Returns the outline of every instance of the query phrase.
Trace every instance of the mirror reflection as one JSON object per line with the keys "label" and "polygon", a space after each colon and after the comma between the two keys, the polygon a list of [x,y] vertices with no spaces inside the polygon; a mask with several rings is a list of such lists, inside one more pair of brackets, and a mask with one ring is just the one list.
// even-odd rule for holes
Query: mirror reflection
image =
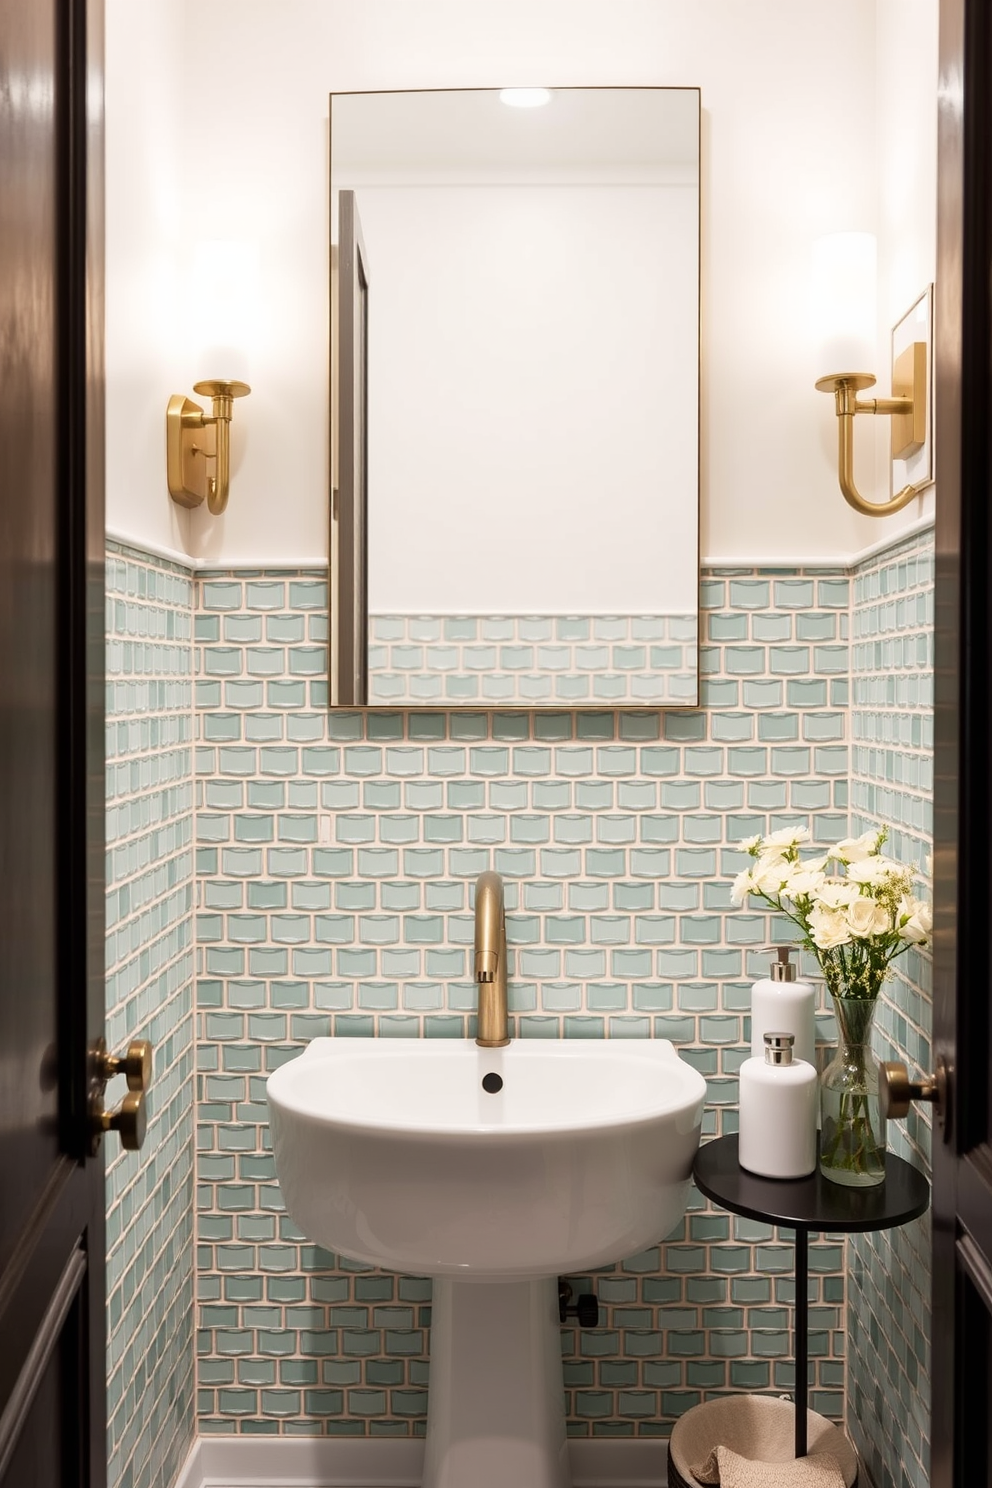
{"label": "mirror reflection", "polygon": [[699,229],[699,95],[697,89],[553,89],[543,97],[508,98],[498,90],[332,95],[331,106],[332,362],[332,702],[343,705],[453,707],[687,706],[697,702]]}

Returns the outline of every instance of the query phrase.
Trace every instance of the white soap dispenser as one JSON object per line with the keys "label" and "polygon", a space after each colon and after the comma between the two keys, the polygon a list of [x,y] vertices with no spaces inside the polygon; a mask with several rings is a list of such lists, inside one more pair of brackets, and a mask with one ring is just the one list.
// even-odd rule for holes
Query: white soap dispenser
{"label": "white soap dispenser", "polygon": [[771,964],[769,977],[760,979],[753,984],[751,1011],[751,1054],[753,1058],[764,1059],[764,1035],[770,1031],[791,1032],[794,1036],[794,1058],[815,1066],[815,991],[811,982],[797,978],[797,969],[790,959],[791,946],[777,946],[777,961]]}
{"label": "white soap dispenser", "polygon": [[739,1160],[741,1167],[760,1176],[782,1179],[797,1179],[815,1172],[817,1160],[817,1120],[819,1083],[816,1071],[811,1064],[793,1059],[793,1033],[773,1030],[764,1034],[764,1057],[746,1059],[739,1073]]}

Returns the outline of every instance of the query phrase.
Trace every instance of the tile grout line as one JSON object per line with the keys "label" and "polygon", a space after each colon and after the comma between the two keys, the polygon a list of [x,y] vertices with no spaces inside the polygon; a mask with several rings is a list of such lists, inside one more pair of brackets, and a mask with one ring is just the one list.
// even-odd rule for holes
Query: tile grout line
{"label": "tile grout line", "polygon": [[[614,715],[612,719],[612,728],[607,737],[602,737],[598,740],[592,739],[584,743],[576,738],[578,717],[590,710],[581,707],[577,712],[573,710],[562,710],[568,712],[570,723],[570,744],[564,747],[576,747],[581,746],[592,752],[591,757],[594,761],[598,760],[595,752],[597,748],[621,747],[621,731],[618,717]],[[199,1066],[199,1051],[202,1047],[205,1051],[218,1045],[207,1037],[206,1021],[208,1014],[207,1009],[202,1008],[198,993],[192,1005],[193,1029],[193,1048],[197,1055],[192,1077],[197,1083],[208,1078],[206,1071],[201,1073]],[[853,752],[857,742],[853,737],[853,721],[856,705],[853,687],[849,687],[842,709],[844,716],[844,747],[849,751],[848,777],[853,781],[856,771],[854,756]],[[191,687],[191,695],[188,712],[190,731],[190,751],[194,757],[190,766],[196,766],[195,755],[204,742],[199,736],[202,726],[202,719],[210,709],[202,709],[197,706],[195,693]],[[846,605],[847,628],[851,659],[848,666],[848,675],[853,678],[854,672],[856,649],[859,644],[852,621],[855,607],[854,585],[852,581],[848,586]],[[517,748],[548,748],[563,747],[550,740],[542,744],[537,731],[536,715],[527,720],[523,734],[518,737]],[[687,739],[675,745],[677,752],[677,769],[674,776],[664,777],[655,777],[656,781],[667,778],[678,781],[686,779],[686,761],[682,751],[700,747],[691,743]],[[205,1180],[205,1174],[202,1164],[206,1154],[206,1149],[201,1149],[200,1144],[194,1141],[193,1147],[194,1181],[196,1192]],[[204,674],[199,670],[205,645],[192,634],[189,643],[191,659],[195,658],[195,669],[193,673],[194,685],[197,678],[202,678]],[[190,602],[189,607],[190,619],[194,622],[200,607],[197,602],[200,594],[200,587],[207,581],[198,575],[194,578],[195,588],[190,584]],[[209,813],[205,798],[202,793],[202,784],[197,787],[200,793],[194,797],[191,808],[194,819],[198,821],[202,815]],[[486,718],[486,725],[480,742],[484,745],[496,746],[496,741],[493,737],[493,723],[494,715],[490,713]],[[376,896],[374,914],[380,914],[385,911],[382,899],[382,879],[376,883],[375,894]],[[845,808],[845,820],[851,822],[858,808],[852,792],[849,796]],[[210,876],[198,871],[194,865],[194,880],[198,896],[202,897],[203,885]],[[623,776],[611,776],[598,773],[598,763],[593,768],[592,778],[599,782],[608,782],[612,779],[614,786]],[[201,1369],[206,1357],[197,1352],[195,1364],[196,1377],[195,1384],[198,1389],[201,1382]],[[850,1365],[850,1352],[845,1350],[842,1366],[842,1383],[846,1383]],[[205,949],[204,944],[197,938],[191,943],[195,956],[203,960],[201,954]],[[585,944],[589,945],[589,916],[594,911],[586,911],[583,917]],[[449,726],[447,739],[439,742],[449,748],[457,746],[457,740],[451,737],[451,730]],[[816,1306],[823,1306],[822,1283],[818,1277]],[[643,739],[639,742],[635,738],[623,747],[637,751],[642,747]],[[401,742],[401,747],[414,747],[414,738],[406,738],[408,730],[404,728],[404,738]],[[337,741],[328,741],[330,747],[343,749],[349,747],[344,739]],[[719,704],[710,704],[705,711],[708,722],[715,709],[719,712]],[[686,807],[673,807],[676,816],[683,820]],[[194,983],[198,986],[202,977],[208,974],[203,970],[197,970]],[[723,1052],[718,1052],[717,1068],[722,1071],[724,1067]],[[424,1033],[423,1021],[427,1014],[423,1012],[418,1016],[419,1031]],[[204,905],[194,902],[192,909],[193,914],[202,911]],[[834,1358],[833,1345],[828,1339],[828,1350],[827,1359]],[[511,751],[514,745],[509,739],[499,746]],[[194,1217],[199,1234],[200,1210],[197,1206]],[[848,1299],[841,1303],[842,1316],[851,1304]],[[677,842],[682,846],[687,846],[685,836],[680,832]],[[424,750],[432,746],[426,738],[420,741],[420,745]],[[561,777],[553,774],[544,778],[553,779],[573,779],[581,777]],[[689,1243],[688,1222],[691,1216],[687,1216],[687,1225],[683,1243]],[[698,1011],[692,1015],[697,1021],[704,1016],[712,1016]],[[419,778],[435,780],[439,778],[432,772]],[[503,810],[508,823],[515,814],[509,810]],[[709,747],[711,738],[709,729],[707,729],[705,747]],[[199,782],[210,777],[198,773],[195,777]],[[921,787],[918,794],[921,801],[925,801],[925,793]],[[379,747],[388,748],[388,740],[382,739]],[[744,677],[740,676],[738,683],[739,689],[744,687]],[[724,752],[731,747],[728,740],[721,747]],[[595,809],[590,815],[593,820],[600,819]],[[773,746],[771,740],[767,740],[764,747],[770,750]],[[701,945],[697,943],[696,956],[700,956],[702,952]],[[686,911],[673,910],[677,919]],[[282,1430],[284,1424],[280,1421],[275,1421],[278,1430]],[[362,784],[362,776],[357,777],[349,775],[348,779],[356,779]],[[722,1012],[722,1000],[717,1005],[716,1013]],[[699,779],[702,794],[702,777],[694,777],[690,775],[689,779]],[[466,738],[462,746],[468,749],[470,741]],[[751,718],[758,718],[760,714],[752,711]],[[459,942],[448,939],[448,945],[455,945]],[[281,578],[288,582],[290,576],[282,574]],[[733,643],[729,641],[717,645],[724,644],[731,648]],[[356,741],[360,747],[366,747],[360,739]],[[472,777],[463,775],[455,778],[467,779]],[[329,1013],[325,1010],[322,1016],[325,1020]],[[562,944],[560,953],[564,955],[565,948]],[[297,747],[305,747],[300,739]],[[541,917],[548,911],[538,911]],[[579,1006],[585,1006],[585,996]],[[461,811],[470,811],[471,808],[465,807]],[[191,847],[196,850],[195,839]],[[559,1028],[561,1018],[565,1014],[559,1014]],[[720,1050],[724,1047],[718,1044],[716,1049]],[[532,787],[529,783],[527,787],[529,793]],[[284,669],[281,676],[288,676]],[[341,808],[333,808],[338,814]],[[816,1367],[819,1375],[819,1360]],[[848,1393],[845,1388],[844,1393],[845,1399]],[[707,1244],[706,1251],[708,1257],[709,1249]],[[338,778],[346,778],[339,773]],[[601,712],[610,710],[592,710]],[[537,982],[540,986],[540,974]],[[659,1310],[659,1317],[664,1309]],[[630,1006],[628,990],[628,1007]],[[676,850],[673,843],[672,851]],[[209,1435],[203,1439],[209,1440]],[[722,979],[719,984],[723,986]],[[727,1078],[733,1079],[732,1075]],[[638,1438],[644,1440],[649,1438]]]}

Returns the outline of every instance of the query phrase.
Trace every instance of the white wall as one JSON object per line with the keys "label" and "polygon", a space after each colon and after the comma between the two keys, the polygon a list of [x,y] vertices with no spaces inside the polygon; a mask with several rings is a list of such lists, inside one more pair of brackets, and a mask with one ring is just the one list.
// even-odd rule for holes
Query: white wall
{"label": "white wall", "polygon": [[[330,90],[489,85],[520,82],[700,85],[704,112],[702,551],[707,557],[827,557],[854,551],[915,514],[877,523],[848,511],[836,490],[835,427],[830,401],[813,391],[806,305],[811,240],[827,231],[877,226],[875,7],[862,0],[747,0],[379,0],[187,0],[183,90],[186,237],[245,238],[257,244],[267,322],[250,351],[254,392],[235,412],[245,441],[228,512],[220,521],[193,514],[192,551],[228,562],[258,562],[326,554],[327,458],[327,94]],[[152,533],[170,521],[158,436],[146,440],[131,513]],[[907,29],[930,19],[934,5],[918,0],[879,0]],[[134,427],[150,430],[170,388],[150,390]],[[144,12],[154,0],[111,0],[110,32],[123,25],[128,6]],[[111,51],[111,88],[123,63],[120,31]],[[112,403],[121,383],[113,367]],[[141,242],[151,256],[151,228]]]}
{"label": "white wall", "polygon": [[372,280],[369,326],[369,578],[371,611],[382,613],[687,613],[697,608],[697,387],[691,368],[697,342],[698,210],[693,186],[363,186],[356,192]]}
{"label": "white wall", "polygon": [[[877,0],[878,192],[878,211],[880,384],[888,392],[890,331],[936,276],[938,0]],[[879,421],[886,425],[876,437],[878,460],[876,475],[878,494],[886,494],[888,487],[888,421]],[[891,523],[894,532],[915,514],[932,513],[934,496],[932,489]]]}
{"label": "white wall", "polygon": [[179,332],[181,247],[183,235],[181,62],[185,27],[181,8],[165,0],[106,0],[106,200],[107,524],[112,533],[168,549],[186,550],[189,545],[189,515],[169,499],[164,475],[164,416],[169,394],[183,389],[182,339]]}

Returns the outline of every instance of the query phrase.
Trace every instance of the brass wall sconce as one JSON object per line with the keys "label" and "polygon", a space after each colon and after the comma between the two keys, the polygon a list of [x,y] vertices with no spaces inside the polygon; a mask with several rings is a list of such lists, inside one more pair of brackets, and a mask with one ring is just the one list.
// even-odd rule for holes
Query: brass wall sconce
{"label": "brass wall sconce", "polygon": [[[932,481],[932,422],[930,386],[932,335],[932,291],[923,294],[892,330],[891,397],[863,398],[857,396],[877,382],[872,372],[853,370],[873,365],[877,354],[877,248],[874,236],[863,232],[837,232],[820,237],[813,245],[811,306],[820,367],[852,368],[820,377],[815,384],[817,390],[834,394],[838,428],[838,473],[841,492],[851,507],[863,515],[878,517],[899,512]],[[854,427],[857,414],[890,416],[890,496],[886,502],[869,501],[859,493],[854,476]]]}
{"label": "brass wall sconce", "polygon": [[203,380],[194,385],[194,392],[212,398],[212,411],[209,415],[202,407],[183,395],[170,396],[167,411],[167,477],[170,496],[178,504],[187,508],[197,508],[206,500],[210,514],[216,516],[225,512],[228,501],[230,477],[230,427],[234,399],[248,395],[251,388],[243,381]]}
{"label": "brass wall sconce", "polygon": [[862,514],[876,517],[896,513],[920,494],[929,481],[907,484],[883,503],[868,501],[858,491],[854,478],[854,418],[861,413],[891,416],[891,460],[906,460],[923,448],[927,430],[928,350],[926,343],[917,341],[908,345],[893,363],[892,398],[859,399],[858,393],[874,385],[877,379],[869,373],[839,373],[817,379],[816,390],[834,394],[838,427],[838,476],[841,491],[850,506]]}

